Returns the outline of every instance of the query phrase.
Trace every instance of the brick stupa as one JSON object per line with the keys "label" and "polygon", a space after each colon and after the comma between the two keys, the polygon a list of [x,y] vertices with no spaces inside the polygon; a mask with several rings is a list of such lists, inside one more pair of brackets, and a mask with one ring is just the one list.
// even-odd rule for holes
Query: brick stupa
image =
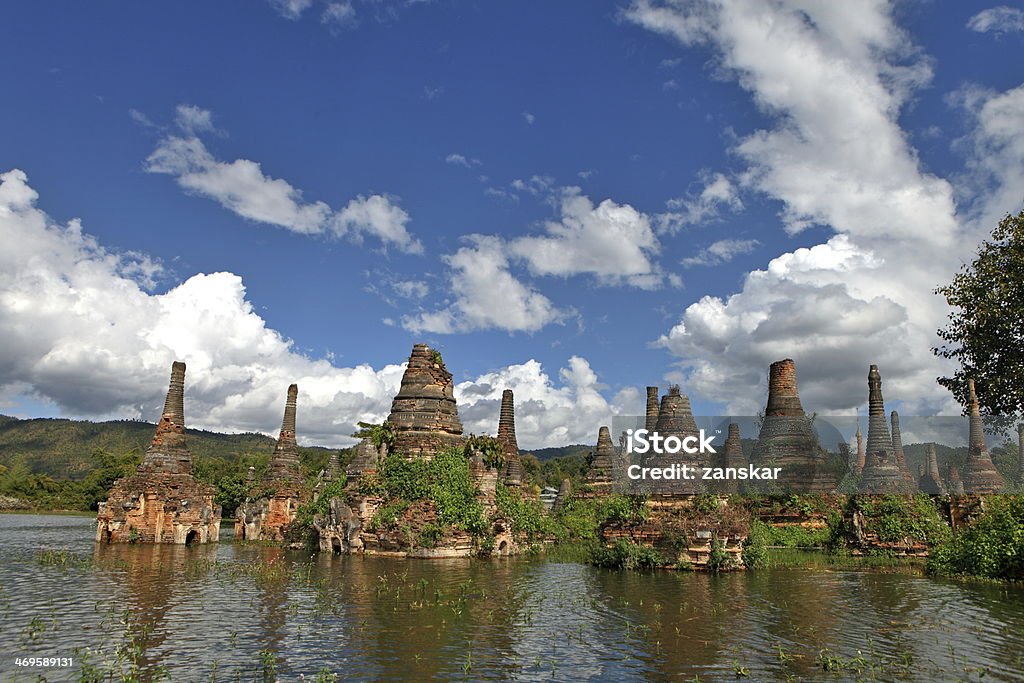
{"label": "brick stupa", "polygon": [[450,447],[463,445],[463,430],[453,392],[453,379],[439,353],[431,349],[425,344],[416,344],[413,348],[401,384],[399,392],[394,399],[388,420],[397,432],[393,450],[407,457],[423,457],[428,458]]}
{"label": "brick stupa", "polygon": [[910,493],[917,488],[904,478],[897,461],[886,417],[881,385],[882,381],[877,365],[871,365],[868,374],[869,398],[869,414],[866,456],[861,488],[866,493]]}
{"label": "brick stupa", "polygon": [[610,429],[606,426],[600,426],[596,448],[591,454],[589,467],[584,479],[594,492],[604,493],[611,490],[616,468],[616,450],[610,435]]}
{"label": "brick stupa", "polygon": [[899,416],[897,411],[893,410],[890,415],[891,435],[894,454],[901,473],[905,480],[912,485],[916,486],[917,479],[910,471],[906,459],[902,441]]}
{"label": "brick stupa", "polygon": [[[741,437],[738,423],[730,423],[721,458],[722,460],[721,465],[727,468],[746,468],[748,464],[742,448]],[[739,481],[735,479],[732,479],[723,481],[724,492],[734,493],[739,490]]]}
{"label": "brick stupa", "polygon": [[522,485],[523,475],[522,463],[516,437],[514,403],[514,397],[512,389],[504,389],[502,396],[497,434],[497,438],[501,445],[504,464],[502,474],[502,480],[506,485],[517,486]]}
{"label": "brick stupa", "polygon": [[298,508],[309,499],[301,472],[296,434],[297,385],[291,384],[288,389],[283,420],[279,435],[271,460],[269,470],[256,489],[258,497],[246,499],[237,511],[234,530],[235,538],[241,540],[258,540],[283,541],[288,528],[297,516]]}
{"label": "brick stupa", "polygon": [[927,459],[924,472],[919,481],[919,489],[924,493],[931,495],[944,495],[947,493],[945,484],[942,480],[938,468],[936,451],[934,442],[927,445]]}
{"label": "brick stupa", "polygon": [[215,488],[198,482],[193,476],[191,456],[186,444],[183,402],[185,363],[173,362],[170,383],[163,411],[151,443],[135,474],[115,481],[107,501],[99,504],[97,518],[96,541],[110,543],[160,543],[183,544],[218,542],[222,508],[214,502]]}
{"label": "brick stupa", "polygon": [[1003,490],[1005,486],[1005,480],[995,467],[986,446],[982,419],[977,396],[973,379],[968,379],[969,403],[969,425],[968,456],[962,476],[964,491],[969,494],[990,494],[997,493]]}
{"label": "brick stupa", "polygon": [[760,466],[771,463],[782,468],[780,483],[796,492],[823,492],[835,489],[835,484],[822,474],[823,459],[810,420],[805,413],[799,397],[795,365],[792,359],[784,359],[771,364],[769,372],[768,395],[764,419],[752,455],[752,461]]}

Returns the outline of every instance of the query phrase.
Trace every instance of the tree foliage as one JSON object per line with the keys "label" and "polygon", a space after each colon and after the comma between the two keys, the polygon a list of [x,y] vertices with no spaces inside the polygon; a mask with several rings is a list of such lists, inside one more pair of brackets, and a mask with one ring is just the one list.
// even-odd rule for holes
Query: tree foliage
{"label": "tree foliage", "polygon": [[937,378],[938,383],[951,391],[965,409],[968,405],[967,379],[974,379],[982,412],[995,427],[1002,430],[1009,426],[1015,413],[1024,413],[1024,321],[1024,210],[1017,215],[1008,214],[980,246],[976,258],[969,264],[965,264],[948,285],[938,288],[935,292],[943,295],[953,310],[948,316],[949,324],[937,332],[943,343],[932,351],[940,357],[956,361],[960,366],[952,376]]}

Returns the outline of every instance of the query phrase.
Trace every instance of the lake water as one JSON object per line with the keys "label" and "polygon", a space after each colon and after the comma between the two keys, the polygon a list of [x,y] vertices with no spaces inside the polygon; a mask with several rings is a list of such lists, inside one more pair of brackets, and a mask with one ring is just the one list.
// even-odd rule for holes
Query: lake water
{"label": "lake water", "polygon": [[[780,681],[791,680],[1024,681],[1024,588],[938,581],[905,573],[787,569],[713,576],[687,573],[629,573],[536,558],[432,561],[309,555],[227,541],[207,547],[94,546],[91,517],[0,515],[0,677],[3,681],[80,680],[83,673],[138,672],[138,680],[211,681],[315,680],[332,671],[342,680],[575,680]],[[70,668],[18,668],[16,657],[73,657]]]}

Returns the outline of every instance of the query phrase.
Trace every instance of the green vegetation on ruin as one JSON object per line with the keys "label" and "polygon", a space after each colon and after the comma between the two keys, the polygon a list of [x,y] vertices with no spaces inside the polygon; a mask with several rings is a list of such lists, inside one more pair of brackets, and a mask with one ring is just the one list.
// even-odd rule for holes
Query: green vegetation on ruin
{"label": "green vegetation on ruin", "polygon": [[932,548],[928,562],[928,572],[937,575],[972,576],[993,579],[1024,581],[1024,498],[1017,496],[993,496],[986,499],[983,512],[965,528],[954,535],[948,536]]}

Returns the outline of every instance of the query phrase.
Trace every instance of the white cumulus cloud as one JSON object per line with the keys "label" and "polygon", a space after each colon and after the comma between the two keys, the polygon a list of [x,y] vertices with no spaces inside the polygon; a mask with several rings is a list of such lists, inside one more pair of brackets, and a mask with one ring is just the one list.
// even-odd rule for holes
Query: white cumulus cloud
{"label": "white cumulus cloud", "polygon": [[427,332],[446,334],[479,330],[496,329],[512,332],[534,332],[548,324],[563,319],[567,313],[560,310],[544,295],[520,281],[510,271],[506,249],[499,237],[472,235],[466,238],[470,244],[443,258],[449,268],[449,284],[453,300],[447,308],[403,317],[403,326],[414,332]]}
{"label": "white cumulus cloud", "polygon": [[533,274],[564,277],[584,274],[594,276],[599,283],[611,285],[626,284],[647,289],[655,288],[661,284],[662,277],[654,259],[661,249],[648,217],[627,204],[618,204],[609,198],[596,205],[576,187],[563,189],[559,201],[560,220],[545,222],[545,235],[519,237],[507,243],[509,254],[525,261]]}
{"label": "white cumulus cloud", "polygon": [[676,325],[657,342],[677,356],[688,388],[737,412],[752,414],[764,401],[749,389],[764,382],[768,364],[783,357],[795,358],[806,408],[822,411],[850,410],[866,400],[865,373],[870,362],[881,365],[888,400],[902,400],[910,411],[953,409],[949,398],[933,381],[946,369],[929,351],[945,318],[945,303],[931,292],[950,277],[975,244],[958,218],[951,183],[922,169],[898,118],[912,94],[930,80],[931,63],[894,22],[891,6],[885,3],[725,2],[636,1],[625,14],[627,19],[690,47],[706,46],[713,52],[719,76],[736,79],[773,124],[739,139],[732,151],[747,165],[737,177],[741,186],[781,201],[783,229],[794,234],[812,225],[828,226],[835,234],[820,245],[783,254],[746,276],[741,290],[728,297],[706,297],[687,307]]}
{"label": "white cumulus cloud", "polygon": [[[0,252],[0,401],[7,405],[19,395],[50,401],[72,416],[156,418],[163,401],[172,360],[187,362],[185,411],[188,426],[216,430],[277,432],[288,384],[300,385],[298,427],[302,442],[346,446],[359,421],[379,422],[387,416],[404,370],[404,361],[375,369],[366,363],[345,368],[298,353],[290,340],[267,326],[248,299],[242,279],[231,273],[196,274],[159,295],[148,291],[149,281],[161,268],[143,255],[116,253],[105,248],[84,231],[79,220],[61,226],[35,205],[39,197],[20,169],[0,174],[0,239],[9,246]],[[639,392],[627,388],[608,401],[603,394],[606,389],[585,359],[573,356],[554,381],[536,360],[494,370],[459,384],[455,391],[466,428],[477,433],[495,433],[501,390],[511,388],[517,393],[519,437],[527,448],[595,441],[598,427],[614,412],[640,410]],[[427,284],[409,280],[395,285],[415,297]],[[544,306],[526,294],[526,309],[512,314],[529,316]],[[488,254],[487,239],[470,246]],[[491,256],[500,264],[500,250]]]}
{"label": "white cumulus cloud", "polygon": [[537,360],[531,360],[484,374],[473,380],[456,384],[455,394],[460,406],[460,415],[467,433],[495,433],[503,389],[512,389],[515,396],[517,439],[522,449],[539,448],[553,444],[596,443],[599,426],[609,425],[613,414],[642,415],[643,405],[639,390],[631,388],[620,391],[610,400],[604,397],[604,387],[587,361],[574,355],[558,373],[559,385],[554,382]]}

